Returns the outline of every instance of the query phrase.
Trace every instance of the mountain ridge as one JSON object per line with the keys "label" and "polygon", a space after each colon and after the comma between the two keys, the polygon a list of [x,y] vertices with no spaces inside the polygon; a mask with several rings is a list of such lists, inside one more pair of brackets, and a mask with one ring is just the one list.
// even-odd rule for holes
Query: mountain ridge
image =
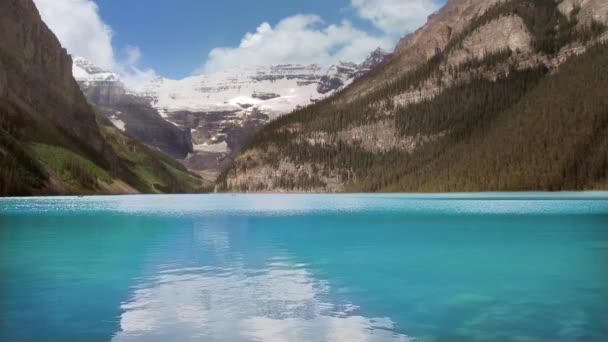
{"label": "mountain ridge", "polygon": [[[579,160],[575,153],[567,152],[562,158],[547,159],[542,149],[572,151],[564,141],[574,145],[589,146],[595,135],[577,135],[560,125],[568,116],[561,106],[553,106],[548,89],[556,89],[554,93],[568,92],[568,85],[559,83],[586,75],[598,88],[605,86],[603,79],[594,77],[587,64],[601,59],[608,36],[604,18],[608,17],[608,8],[593,1],[580,1],[567,15],[554,0],[513,0],[507,1],[451,0],[441,9],[432,15],[423,27],[402,39],[380,68],[355,82],[335,96],[279,119],[262,129],[231,166],[218,178],[217,191],[276,191],[299,192],[380,191],[470,191],[590,189],[598,187],[606,176],[605,157],[589,151],[590,159]],[[530,131],[541,144],[522,136],[510,140],[512,145],[539,160],[522,159],[512,147],[500,149],[493,141],[480,138],[493,133],[496,141],[506,140],[514,135],[505,127],[514,123],[508,117],[521,101],[528,101],[530,109],[547,102],[556,116],[538,121],[545,111],[539,109],[528,117]],[[603,113],[599,110],[602,96],[586,86],[586,90],[597,98],[581,94],[594,108],[591,112],[579,113],[581,131],[592,131],[603,122]],[[582,177],[571,165],[574,159],[594,172]],[[494,168],[502,164],[506,166],[518,165],[509,176]],[[555,141],[552,132],[562,132],[567,138]],[[531,176],[529,168],[537,168],[539,176]],[[484,146],[495,148],[482,156],[477,152],[487,150]],[[579,103],[576,98],[561,95],[573,103]],[[467,174],[480,174],[476,180],[469,179]],[[505,126],[490,130],[498,122]],[[521,178],[521,174],[529,175],[529,180]],[[480,166],[476,171],[470,169],[476,164]],[[588,13],[594,13],[591,21]]]}

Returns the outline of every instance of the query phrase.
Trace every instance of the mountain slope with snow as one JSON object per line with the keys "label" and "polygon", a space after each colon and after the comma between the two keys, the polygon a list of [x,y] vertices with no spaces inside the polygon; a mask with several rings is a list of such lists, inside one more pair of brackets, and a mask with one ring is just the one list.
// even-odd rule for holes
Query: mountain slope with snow
{"label": "mountain slope with snow", "polygon": [[[291,111],[297,107],[309,104],[323,96],[316,90],[318,81],[323,75],[322,69],[315,65],[280,65],[272,66],[242,67],[209,75],[192,76],[181,80],[174,80],[159,78],[139,89],[145,95],[154,98],[153,106],[165,115],[172,112],[184,111],[197,112],[229,112],[242,111],[244,115],[256,109],[272,117]],[[257,94],[264,94],[269,95],[261,97]]]}
{"label": "mountain slope with snow", "polygon": [[[199,75],[176,80],[159,77],[136,88],[128,89],[117,74],[97,67],[80,57],[74,60],[73,73],[90,102],[96,105],[121,129],[150,145],[157,147],[183,161],[190,168],[201,171],[210,170],[218,171],[227,165],[256,131],[271,120],[313,103],[338,91],[383,61],[387,53],[377,49],[361,64],[342,62],[327,69],[314,64],[308,65],[244,66],[208,75]],[[190,147],[184,141],[184,134],[191,140]],[[155,116],[172,127],[163,126]]]}

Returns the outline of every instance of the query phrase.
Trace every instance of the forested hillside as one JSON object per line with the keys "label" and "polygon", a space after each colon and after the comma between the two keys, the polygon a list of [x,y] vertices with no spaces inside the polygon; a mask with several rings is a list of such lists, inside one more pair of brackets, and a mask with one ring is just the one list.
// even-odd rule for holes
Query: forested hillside
{"label": "forested hillside", "polygon": [[190,192],[201,190],[201,180],[171,158],[140,143],[119,131],[106,119],[96,114],[94,109],[88,104],[72,75],[72,60],[53,34],[42,21],[32,0],[3,0],[0,4],[0,195],[67,194]]}
{"label": "forested hillside", "polygon": [[[482,0],[452,0],[417,33],[416,42],[425,41],[424,33],[440,31],[448,23],[458,21],[449,16],[468,14],[471,20],[457,32],[450,26],[448,38],[440,47],[438,42],[433,53],[413,68],[401,64],[409,52],[399,48],[386,64],[339,94],[274,121],[257,134],[233,165],[218,179],[218,189],[224,191],[475,191],[607,189],[608,184],[608,55],[605,6],[592,2],[540,0],[515,0],[500,2],[488,7]],[[395,70],[405,70],[396,78]]]}

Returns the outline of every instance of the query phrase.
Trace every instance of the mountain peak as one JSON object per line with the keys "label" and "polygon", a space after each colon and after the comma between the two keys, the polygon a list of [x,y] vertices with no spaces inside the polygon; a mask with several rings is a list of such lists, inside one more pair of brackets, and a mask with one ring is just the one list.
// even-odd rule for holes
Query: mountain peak
{"label": "mountain peak", "polygon": [[320,79],[317,91],[322,94],[326,94],[341,89],[350,84],[354,80],[364,75],[369,72],[384,61],[388,54],[389,53],[379,47],[377,49],[370,53],[366,59],[360,64],[341,61],[331,66],[328,70],[325,76]]}
{"label": "mountain peak", "polygon": [[369,56],[359,65],[360,72],[358,76],[361,76],[366,73],[370,71],[374,68],[382,63],[390,53],[380,47],[379,47],[369,54]]}
{"label": "mountain peak", "polygon": [[73,63],[72,70],[74,78],[79,82],[116,82],[120,81],[120,77],[115,73],[107,69],[98,66],[94,64],[88,60],[82,57],[77,56],[73,58]]}

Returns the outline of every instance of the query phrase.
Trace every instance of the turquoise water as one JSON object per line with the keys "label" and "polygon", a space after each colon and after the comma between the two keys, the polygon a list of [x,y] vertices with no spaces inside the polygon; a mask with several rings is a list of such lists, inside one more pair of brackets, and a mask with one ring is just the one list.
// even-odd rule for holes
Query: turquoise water
{"label": "turquoise water", "polygon": [[563,194],[401,195],[213,195],[0,199],[0,341],[371,341],[608,341],[608,193],[567,193]]}

